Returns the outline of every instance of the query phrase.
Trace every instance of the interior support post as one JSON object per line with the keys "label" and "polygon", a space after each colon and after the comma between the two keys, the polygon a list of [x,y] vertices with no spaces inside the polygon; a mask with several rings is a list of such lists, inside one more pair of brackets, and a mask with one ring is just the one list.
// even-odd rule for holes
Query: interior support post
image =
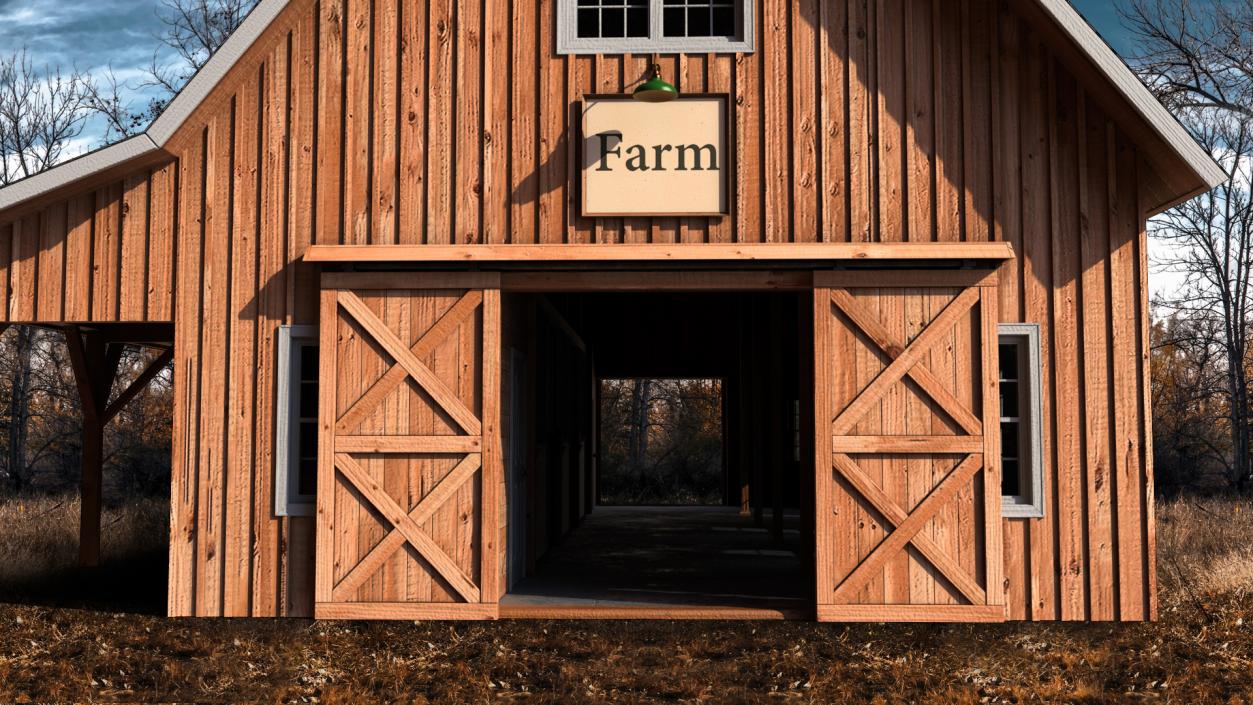
{"label": "interior support post", "polygon": [[737,363],[738,377],[736,387],[737,400],[735,421],[737,436],[735,447],[737,455],[737,466],[740,494],[740,515],[745,518],[751,514],[750,485],[750,468],[752,459],[749,450],[750,431],[748,417],[751,406],[749,395],[748,372],[749,355],[748,344],[748,327],[741,316],[739,323],[739,353]]}
{"label": "interior support post", "polygon": [[103,449],[104,428],[108,417],[106,413],[108,400],[124,346],[116,343],[109,343],[97,332],[85,332],[77,327],[71,327],[65,334],[82,410],[82,437],[79,564],[85,567],[96,567],[100,562]]}
{"label": "interior support post", "polygon": [[774,543],[782,543],[784,534],[784,475],[790,465],[790,456],[788,452],[790,444],[791,406],[789,402],[789,394],[785,393],[782,371],[785,367],[780,348],[783,338],[781,317],[787,314],[782,301],[776,297],[770,297],[769,338],[771,344],[769,350],[769,373],[771,377],[769,388],[769,407],[768,412],[770,435],[768,446],[770,454],[772,521],[771,532]]}
{"label": "interior support post", "polygon": [[768,359],[763,350],[763,336],[758,335],[758,328],[764,323],[765,313],[761,301],[755,298],[750,306],[750,315],[749,338],[752,352],[750,368],[751,382],[750,407],[751,411],[750,436],[752,446],[750,482],[752,512],[755,526],[759,528],[764,526],[764,505],[765,467],[769,460],[768,451],[768,438],[765,438],[768,419],[763,412],[763,403],[769,394],[766,377],[767,363]]}

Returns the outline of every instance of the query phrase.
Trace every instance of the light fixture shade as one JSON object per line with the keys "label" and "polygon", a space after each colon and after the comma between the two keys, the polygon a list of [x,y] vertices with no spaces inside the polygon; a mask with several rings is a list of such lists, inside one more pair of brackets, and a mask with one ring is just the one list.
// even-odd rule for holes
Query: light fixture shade
{"label": "light fixture shade", "polygon": [[675,86],[665,81],[661,76],[661,67],[656,63],[653,67],[653,76],[635,89],[633,93],[633,98],[638,101],[655,103],[672,101],[678,97],[679,93]]}

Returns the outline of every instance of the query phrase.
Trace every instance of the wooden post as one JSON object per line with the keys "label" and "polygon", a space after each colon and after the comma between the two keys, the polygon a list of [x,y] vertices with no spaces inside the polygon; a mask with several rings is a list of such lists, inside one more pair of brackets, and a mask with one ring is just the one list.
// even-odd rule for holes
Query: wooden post
{"label": "wooden post", "polygon": [[76,383],[79,393],[83,416],[80,500],[80,539],[79,564],[85,567],[96,567],[100,561],[102,483],[104,426],[110,416],[108,409],[108,400],[124,346],[106,342],[98,332],[84,332],[75,326],[66,331],[66,339]]}
{"label": "wooden post", "polygon": [[769,352],[769,373],[772,377],[770,386],[768,418],[770,439],[768,447],[771,457],[770,465],[772,490],[772,539],[777,544],[782,543],[784,535],[784,477],[790,461],[791,436],[789,432],[791,421],[790,395],[786,391],[792,387],[784,384],[784,370],[792,370],[791,365],[785,366],[781,348],[783,341],[781,317],[785,314],[784,302],[777,296],[772,296],[770,301]]}
{"label": "wooden post", "polygon": [[[749,450],[749,428],[748,417],[751,401],[748,394],[749,386],[747,373],[749,362],[749,327],[742,316],[739,322],[740,335],[739,340],[738,374],[736,389],[738,400],[736,407],[735,427],[737,435],[736,446],[740,493],[740,516],[747,517],[751,515],[750,476],[751,456]],[[741,304],[740,311],[745,310]]]}
{"label": "wooden post", "polygon": [[94,567],[99,565],[100,559],[103,449],[103,425],[98,417],[89,418],[84,414],[82,430],[82,448],[79,564],[84,567]]}
{"label": "wooden post", "polygon": [[750,436],[752,465],[750,475],[751,502],[754,525],[759,528],[764,527],[764,497],[765,480],[764,471],[769,459],[768,433],[766,426],[770,420],[763,412],[764,403],[770,394],[765,374],[768,358],[763,350],[764,337],[759,329],[764,323],[765,313],[761,300],[756,297],[751,302],[750,342],[752,349],[752,360],[749,370],[752,390],[750,398]]}

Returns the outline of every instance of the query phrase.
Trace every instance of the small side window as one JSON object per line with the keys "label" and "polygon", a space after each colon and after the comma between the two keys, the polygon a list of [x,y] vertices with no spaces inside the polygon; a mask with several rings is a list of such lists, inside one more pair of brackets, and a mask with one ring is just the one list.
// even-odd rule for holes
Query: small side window
{"label": "small side window", "polygon": [[1039,326],[1035,324],[1005,324],[999,328],[999,378],[1003,516],[1014,518],[1038,518],[1044,516],[1042,437],[1041,361],[1039,341]]}
{"label": "small side window", "polygon": [[318,332],[315,326],[284,326],[280,328],[277,390],[278,398],[275,441],[275,514],[279,516],[309,516],[314,515],[317,479],[318,441],[318,399],[319,365]]}

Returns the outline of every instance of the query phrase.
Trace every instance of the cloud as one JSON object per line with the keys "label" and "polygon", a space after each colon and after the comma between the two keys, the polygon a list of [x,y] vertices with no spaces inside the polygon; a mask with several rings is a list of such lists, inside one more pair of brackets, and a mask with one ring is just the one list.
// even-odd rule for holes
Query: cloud
{"label": "cloud", "polygon": [[97,68],[111,65],[118,69],[137,68],[149,62],[155,49],[160,46],[157,36],[163,28],[156,14],[157,0],[91,0],[87,2],[68,0],[0,0],[0,50],[10,51],[26,47],[37,65],[59,65],[93,71]]}
{"label": "cloud", "polygon": [[[146,75],[143,70],[150,65],[155,51],[168,58],[169,52],[158,39],[164,27],[157,15],[160,0],[0,0],[0,53],[5,54],[25,48],[37,69],[57,66],[76,69],[99,79],[111,70],[118,80],[130,89],[127,97],[135,110],[141,110],[155,94],[152,89],[142,87]],[[85,132],[67,152],[73,155],[101,145],[105,129],[103,119],[89,119]]]}

